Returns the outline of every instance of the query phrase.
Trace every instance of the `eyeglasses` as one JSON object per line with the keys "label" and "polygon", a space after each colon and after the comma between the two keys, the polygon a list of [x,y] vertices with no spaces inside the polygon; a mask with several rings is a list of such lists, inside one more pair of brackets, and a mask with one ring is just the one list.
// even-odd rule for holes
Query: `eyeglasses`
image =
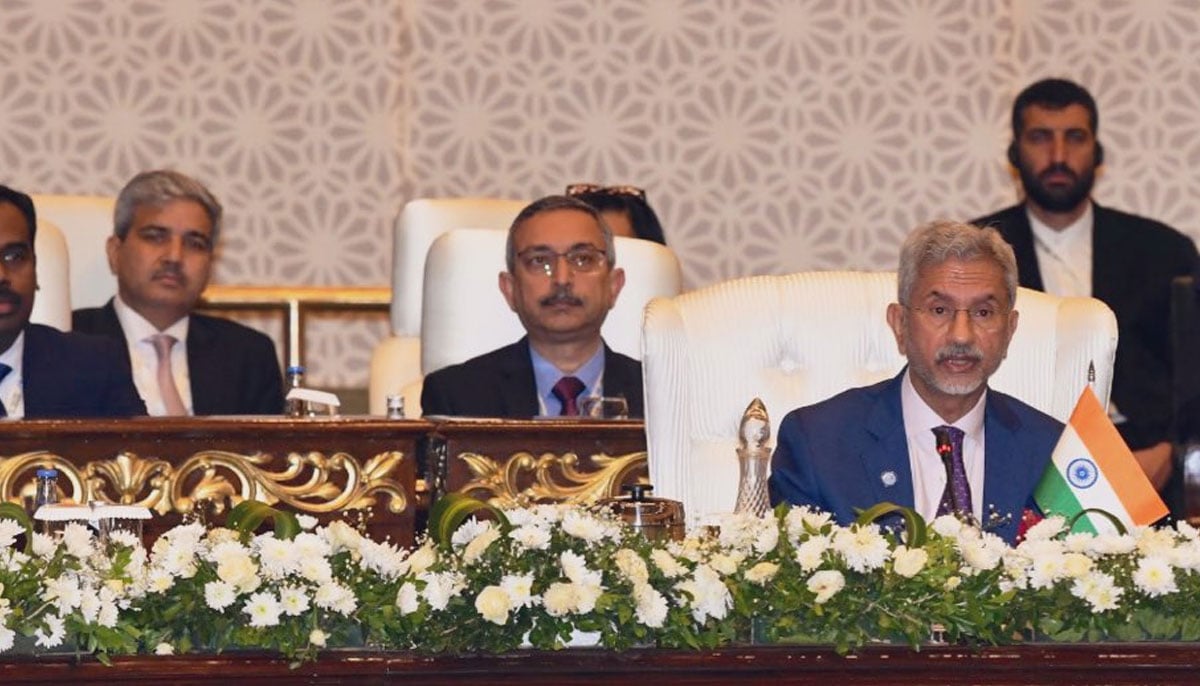
{"label": "eyeglasses", "polygon": [[986,305],[964,308],[955,308],[945,305],[935,305],[924,307],[904,305],[906,309],[914,312],[927,323],[935,328],[942,329],[946,328],[956,319],[959,312],[966,312],[970,323],[981,330],[990,331],[999,330],[1004,324],[1009,310],[997,307]]}
{"label": "eyeglasses", "polygon": [[607,251],[593,246],[576,246],[562,253],[543,248],[531,248],[524,250],[517,254],[517,260],[524,270],[531,274],[544,274],[548,277],[552,276],[560,258],[565,258],[569,268],[574,273],[591,273],[597,271],[607,260]]}
{"label": "eyeglasses", "polygon": [[566,195],[570,196],[589,195],[593,194],[602,195],[633,196],[645,202],[647,193],[642,189],[631,185],[622,185],[606,186],[590,183],[573,183],[566,187]]}

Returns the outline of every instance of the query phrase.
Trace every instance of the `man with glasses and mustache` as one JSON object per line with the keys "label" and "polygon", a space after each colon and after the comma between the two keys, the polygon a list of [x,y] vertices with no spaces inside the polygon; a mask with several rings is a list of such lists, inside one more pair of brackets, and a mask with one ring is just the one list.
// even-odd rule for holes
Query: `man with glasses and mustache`
{"label": "man with glasses and mustache", "polygon": [[591,396],[624,396],[630,418],[643,416],[641,363],[611,350],[601,338],[601,327],[625,283],[624,271],[617,266],[612,232],[593,207],[575,198],[549,195],[526,206],[510,225],[506,247],[506,271],[499,273],[499,288],[528,334],[517,342],[459,364],[433,372],[424,379],[421,401],[423,414],[510,418],[579,415],[582,399]]}
{"label": "man with glasses and mustache", "polygon": [[130,380],[128,365],[118,345],[106,339],[74,333],[66,333],[29,321],[37,288],[35,242],[37,224],[34,203],[25,193],[0,185],[0,419],[125,417],[145,414],[145,408]]}
{"label": "man with glasses and mustache", "polygon": [[1012,108],[1012,142],[1007,155],[1020,176],[1026,197],[1023,203],[972,222],[978,225],[995,227],[1014,248],[1023,286],[1062,296],[1092,296],[1105,302],[1115,313],[1120,331],[1109,414],[1153,484],[1162,489],[1172,472],[1170,433],[1172,364],[1170,359],[1168,327],[1170,283],[1173,277],[1191,273],[1197,262],[1197,249],[1190,238],[1159,222],[1101,206],[1090,199],[1097,169],[1104,163],[1104,150],[1098,139],[1098,110],[1090,93],[1076,83],[1059,79],[1046,79],[1033,84],[1019,94]]}
{"label": "man with glasses and mustache", "polygon": [[1011,397],[988,388],[987,381],[1003,361],[1019,318],[1014,308],[1018,273],[1012,249],[996,231],[957,222],[937,222],[917,228],[902,245],[898,277],[898,302],[888,305],[887,321],[908,364],[897,376],[872,386],[852,389],[819,403],[789,412],[780,425],[769,484],[772,502],[806,505],[831,513],[843,526],[854,522],[858,511],[885,501],[911,507],[927,519],[949,513],[976,522],[1011,543],[1062,430],[1062,423]]}
{"label": "man with glasses and mustache", "polygon": [[133,380],[152,416],[279,414],[283,408],[282,376],[273,343],[266,335],[229,320],[196,314],[193,310],[208,282],[222,217],[222,206],[202,183],[175,171],[158,170],[139,173],[119,192],[114,212],[114,232],[106,244],[108,263],[118,282],[118,294],[102,307],[75,310],[72,324],[76,331],[107,336],[125,344],[132,367]]}

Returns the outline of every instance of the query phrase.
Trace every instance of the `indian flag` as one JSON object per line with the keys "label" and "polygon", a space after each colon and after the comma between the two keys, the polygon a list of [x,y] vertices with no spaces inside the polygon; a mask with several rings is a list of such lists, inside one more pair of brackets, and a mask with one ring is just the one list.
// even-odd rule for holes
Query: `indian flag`
{"label": "indian flag", "polygon": [[[1062,515],[1069,519],[1087,509],[1099,509],[1112,514],[1127,527],[1150,524],[1167,514],[1168,510],[1147,478],[1110,420],[1090,387],[1085,387],[1053,453],[1052,459],[1034,492],[1035,500],[1044,513]],[[1115,531],[1113,524],[1100,514],[1089,512],[1079,518],[1074,530],[1096,533]]]}

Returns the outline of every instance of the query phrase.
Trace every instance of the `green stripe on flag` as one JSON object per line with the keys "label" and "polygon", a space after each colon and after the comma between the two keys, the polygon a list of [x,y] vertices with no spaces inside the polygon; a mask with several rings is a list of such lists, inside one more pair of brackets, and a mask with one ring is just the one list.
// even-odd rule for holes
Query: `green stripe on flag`
{"label": "green stripe on flag", "polygon": [[[1084,508],[1057,465],[1052,462],[1048,465],[1034,492],[1034,499],[1043,512],[1048,516],[1054,514],[1063,516],[1069,519],[1081,512]],[[1088,514],[1080,518],[1075,526],[1075,530],[1094,534],[1098,533]]]}

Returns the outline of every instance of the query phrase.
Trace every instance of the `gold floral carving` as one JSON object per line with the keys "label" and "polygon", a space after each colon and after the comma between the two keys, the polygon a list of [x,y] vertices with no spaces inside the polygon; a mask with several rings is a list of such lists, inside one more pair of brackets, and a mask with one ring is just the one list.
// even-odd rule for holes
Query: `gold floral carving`
{"label": "gold floral carving", "polygon": [[458,454],[456,458],[465,461],[472,478],[458,491],[482,498],[497,506],[524,505],[539,502],[587,503],[620,494],[620,487],[632,479],[644,482],[647,465],[647,452],[641,451],[620,456],[611,456],[601,453],[590,457],[590,465],[584,465],[576,453],[565,453],[560,456],[550,453],[536,456],[528,452],[517,452],[506,460],[498,461],[489,456],[468,452]]}
{"label": "gold floral carving", "polygon": [[273,469],[274,458],[266,453],[241,454],[225,451],[199,451],[177,465],[124,452],[109,460],[93,461],[79,467],[59,455],[44,450],[0,458],[0,500],[18,502],[33,495],[33,471],[46,465],[59,469],[58,485],[64,498],[78,502],[96,500],[145,506],[163,514],[170,512],[190,513],[200,501],[210,503],[218,513],[227,505],[251,498],[271,504],[283,503],[300,512],[322,513],[375,507],[382,498],[391,512],[400,513],[408,507],[408,493],[396,474],[405,457],[401,451],[387,451],[374,456],[362,464],[350,454],[339,452],[328,456],[319,452],[289,453],[278,468]]}

